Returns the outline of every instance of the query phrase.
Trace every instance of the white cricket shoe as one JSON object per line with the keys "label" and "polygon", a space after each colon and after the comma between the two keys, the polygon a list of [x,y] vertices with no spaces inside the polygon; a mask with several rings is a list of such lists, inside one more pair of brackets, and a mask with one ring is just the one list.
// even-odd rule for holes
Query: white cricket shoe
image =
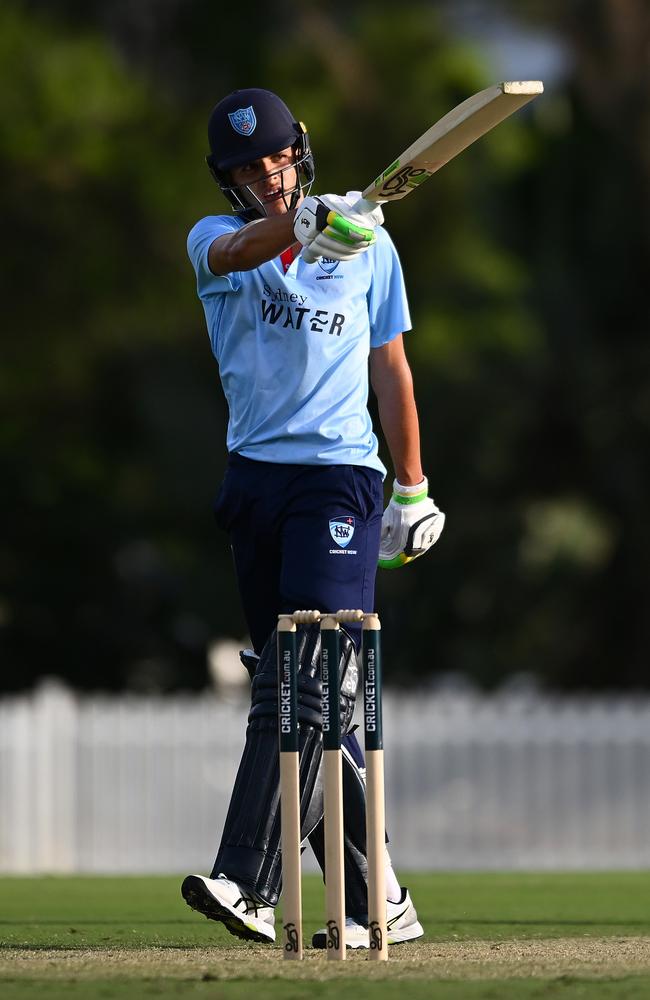
{"label": "white cricket shoe", "polygon": [[[406,888],[402,888],[401,900],[397,903],[387,900],[387,939],[389,945],[402,943],[414,940],[424,935],[424,931],[417,917],[417,913]],[[362,948],[369,948],[369,934],[368,927],[347,916],[345,926],[346,947],[355,949]],[[326,928],[322,928],[313,935],[312,947],[322,949],[326,948],[327,938]]]}
{"label": "white cricket shoe", "polygon": [[253,893],[221,874],[215,879],[189,874],[182,883],[181,890],[184,899],[190,907],[210,919],[222,922],[233,935],[245,939],[265,943],[275,942],[274,910]]}

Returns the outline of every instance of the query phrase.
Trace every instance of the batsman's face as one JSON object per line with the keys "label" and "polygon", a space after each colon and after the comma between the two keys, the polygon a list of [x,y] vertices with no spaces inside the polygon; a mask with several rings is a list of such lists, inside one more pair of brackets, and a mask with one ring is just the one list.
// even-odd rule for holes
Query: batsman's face
{"label": "batsman's face", "polygon": [[294,165],[295,159],[293,147],[288,147],[278,152],[232,169],[231,174],[234,185],[245,186],[264,204],[267,217],[287,213],[290,196],[298,184],[298,171]]}

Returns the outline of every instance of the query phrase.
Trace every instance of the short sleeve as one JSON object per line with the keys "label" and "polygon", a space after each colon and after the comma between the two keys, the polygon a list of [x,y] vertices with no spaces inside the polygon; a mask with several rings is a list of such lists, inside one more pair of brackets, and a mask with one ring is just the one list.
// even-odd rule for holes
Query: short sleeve
{"label": "short sleeve", "polygon": [[385,228],[377,228],[377,243],[374,248],[374,262],[372,278],[367,297],[370,328],[370,343],[372,348],[380,347],[401,333],[411,329],[411,321],[401,265],[396,249]]}
{"label": "short sleeve", "polygon": [[210,216],[200,220],[191,230],[187,239],[187,251],[197,277],[197,290],[199,298],[203,299],[211,295],[237,290],[241,283],[240,272],[234,272],[224,275],[215,275],[210,269],[208,261],[209,248],[219,236],[237,231],[244,223],[235,216]]}

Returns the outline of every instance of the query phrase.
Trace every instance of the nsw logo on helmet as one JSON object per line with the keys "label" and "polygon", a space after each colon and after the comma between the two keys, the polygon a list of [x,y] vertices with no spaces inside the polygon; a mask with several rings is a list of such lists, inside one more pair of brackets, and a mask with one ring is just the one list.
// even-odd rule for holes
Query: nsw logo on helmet
{"label": "nsw logo on helmet", "polygon": [[246,108],[241,108],[227,114],[233,128],[237,133],[243,136],[250,136],[254,132],[257,125],[257,119],[252,105]]}

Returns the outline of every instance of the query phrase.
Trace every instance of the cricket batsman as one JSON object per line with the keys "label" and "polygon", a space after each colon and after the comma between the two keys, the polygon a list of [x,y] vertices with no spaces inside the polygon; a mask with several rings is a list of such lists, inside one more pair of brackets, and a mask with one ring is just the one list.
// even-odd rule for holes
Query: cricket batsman
{"label": "cricket batsman", "polygon": [[[356,211],[359,194],[311,196],[315,170],[308,134],[279,97],[266,89],[238,89],[215,105],[208,122],[209,169],[234,211],[201,219],[188,234],[188,251],[229,411],[226,473],[215,503],[216,522],[229,534],[240,596],[253,647],[242,656],[252,678],[251,707],[244,749],[211,877],[188,875],[181,890],[189,905],[240,937],[262,942],[275,941],[274,912],[282,888],[278,789],[276,625],[278,614],[300,608],[373,610],[376,567],[395,569],[424,554],[440,536],[445,518],[428,495],[428,483],[421,466],[419,428],[411,374],[402,339],[411,326],[401,267],[378,205],[367,214]],[[354,626],[342,634],[340,669],[344,773],[346,916],[347,946],[368,948],[364,759],[351,725],[357,682],[356,649],[360,635]],[[318,627],[299,631],[299,681],[301,833],[324,869]],[[407,889],[400,887],[386,851],[388,943],[414,940],[424,933]],[[382,517],[385,474],[367,406],[370,378],[394,472],[392,496]],[[313,947],[326,947],[324,928],[313,937]]]}

